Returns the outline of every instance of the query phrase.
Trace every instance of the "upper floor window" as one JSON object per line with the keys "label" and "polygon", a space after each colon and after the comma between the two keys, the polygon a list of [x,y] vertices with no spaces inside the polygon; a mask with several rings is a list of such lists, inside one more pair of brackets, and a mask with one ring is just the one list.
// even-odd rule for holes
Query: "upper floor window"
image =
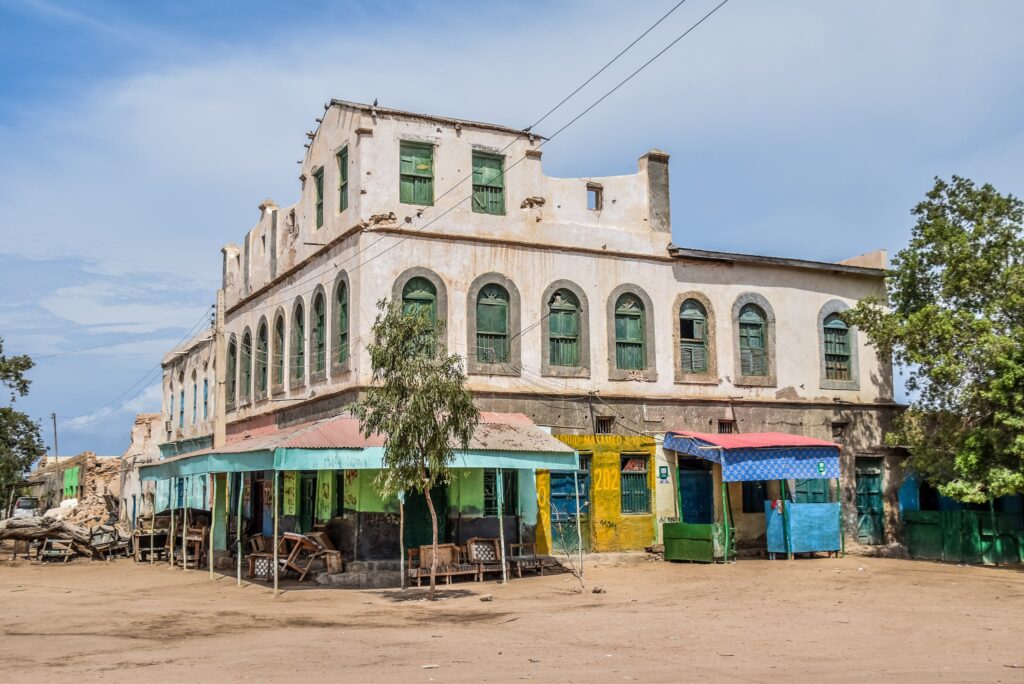
{"label": "upper floor window", "polygon": [[603,188],[600,184],[594,183],[587,183],[587,209],[594,211],[601,211],[603,207]]}
{"label": "upper floor window", "polygon": [[343,281],[338,283],[336,294],[336,319],[337,331],[336,335],[337,339],[337,363],[345,363],[349,355],[349,301],[347,284]]}
{"label": "upper floor window", "polygon": [[233,337],[229,340],[227,355],[226,382],[226,401],[229,406],[233,406],[236,400],[237,374],[238,351],[236,339]]}
{"label": "upper floor window", "polygon": [[240,393],[242,400],[247,400],[251,396],[252,386],[252,339],[250,334],[247,329],[243,336],[241,346],[241,391]]}
{"label": "upper floor window", "polygon": [[185,391],[181,389],[179,397],[179,428],[183,428],[185,423]]}
{"label": "upper floor window", "polygon": [[555,292],[548,304],[549,352],[549,363],[554,366],[565,366],[576,367],[580,366],[580,305],[576,296],[568,290],[560,289]]}
{"label": "upper floor window", "polygon": [[284,381],[285,367],[285,344],[286,336],[284,315],[278,314],[275,319],[274,328],[273,353],[273,369],[272,384],[276,387],[282,386]]}
{"label": "upper floor window", "polygon": [[851,376],[849,333],[848,326],[843,322],[838,314],[831,314],[825,318],[823,329],[826,379],[848,381]]}
{"label": "upper floor window", "polygon": [[209,380],[204,378],[203,387],[203,419],[204,421],[208,420],[209,416]]}
{"label": "upper floor window", "polygon": [[480,152],[474,152],[472,157],[473,169],[473,181],[472,210],[477,213],[500,215],[505,214],[504,189],[504,175],[503,166],[504,160],[502,156]]}
{"label": "upper floor window", "polygon": [[305,333],[304,310],[301,300],[296,303],[293,315],[293,330],[291,347],[292,351],[292,380],[294,384],[300,385],[304,382],[305,372]]}
{"label": "upper floor window", "polygon": [[324,296],[322,292],[318,292],[313,298],[311,323],[312,327],[312,361],[311,374],[322,376],[326,370],[326,305]]}
{"label": "upper floor window", "polygon": [[476,345],[477,360],[482,363],[505,363],[509,361],[509,293],[502,287],[493,283],[487,285],[481,290],[477,300],[476,315],[477,338]]}
{"label": "upper floor window", "polygon": [[637,296],[628,293],[620,296],[616,303],[614,320],[615,332],[615,343],[616,367],[621,370],[641,370],[646,368],[646,357],[644,345],[645,331],[645,312],[643,304]]}
{"label": "upper floor window", "polygon": [[174,410],[174,395],[173,388],[174,387],[170,388],[169,409],[169,423],[173,421],[175,413]]}
{"label": "upper floor window", "polygon": [[695,300],[689,299],[684,301],[680,309],[679,320],[680,358],[681,371],[685,373],[702,373],[708,370],[707,347],[707,314],[702,304]]}
{"label": "upper floor window", "polygon": [[193,401],[192,424],[195,425],[198,421],[198,384],[194,379],[193,386]]}
{"label": "upper floor window", "polygon": [[256,380],[257,384],[256,391],[257,395],[262,397],[266,395],[268,388],[268,366],[269,338],[266,320],[260,322],[257,334],[256,365]]}
{"label": "upper floor window", "polygon": [[400,145],[400,202],[408,204],[421,205],[433,205],[433,146],[428,144],[402,141]]}
{"label": "upper floor window", "polygon": [[337,153],[337,159],[339,178],[339,196],[338,211],[343,212],[348,208],[349,200],[348,195],[349,181],[348,158],[348,149],[347,146]]}
{"label": "upper floor window", "polygon": [[323,167],[313,173],[315,200],[315,208],[316,228],[323,227],[324,215],[323,209],[324,205],[324,174]]}
{"label": "upper floor window", "polygon": [[407,282],[402,291],[402,301],[404,313],[413,315],[424,312],[432,323],[437,323],[437,292],[435,286],[425,278],[417,276],[412,278]]}
{"label": "upper floor window", "polygon": [[747,304],[741,309],[739,319],[739,338],[741,374],[745,376],[768,376],[768,369],[765,339],[766,335],[766,318],[762,308],[752,304]]}

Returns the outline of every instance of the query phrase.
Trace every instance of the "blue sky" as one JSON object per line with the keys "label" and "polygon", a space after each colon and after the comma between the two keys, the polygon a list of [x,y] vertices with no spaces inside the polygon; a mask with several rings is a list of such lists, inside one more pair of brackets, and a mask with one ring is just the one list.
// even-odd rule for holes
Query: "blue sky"
{"label": "blue sky", "polygon": [[[119,453],[125,449],[134,412],[159,409],[158,363],[163,353],[206,316],[220,278],[220,246],[238,241],[257,219],[257,205],[267,196],[285,205],[297,197],[296,163],[323,103],[333,97],[523,127],[537,118],[674,4],[672,0],[653,2],[480,3],[476,2],[152,2],[0,0],[0,248],[0,332],[6,351],[36,356],[31,395],[18,405],[43,422],[50,442],[49,412],[59,415],[61,452]],[[911,224],[909,210],[937,176],[959,173],[1019,195],[1024,185],[1024,50],[1019,49],[1024,2],[913,2],[732,1],[652,66],[545,147],[545,172],[559,177],[631,173],[640,154],[655,146],[671,153],[674,241],[685,246],[829,260],[905,245]],[[614,67],[539,128],[554,131],[714,6],[713,0],[689,0]],[[119,346],[67,353],[120,341]]]}

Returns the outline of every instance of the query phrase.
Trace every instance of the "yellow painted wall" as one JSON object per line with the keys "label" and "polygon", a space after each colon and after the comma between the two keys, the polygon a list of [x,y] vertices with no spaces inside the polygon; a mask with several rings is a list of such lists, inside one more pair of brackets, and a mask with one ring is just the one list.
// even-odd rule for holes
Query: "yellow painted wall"
{"label": "yellow painted wall", "polygon": [[[656,478],[655,442],[653,438],[640,436],[598,435],[556,435],[556,437],[579,452],[591,454],[591,513],[588,520],[593,551],[601,552],[641,550],[655,542]],[[648,455],[648,486],[650,493],[649,514],[623,514],[621,510],[621,455],[632,453]],[[550,541],[549,506],[545,506],[548,514],[544,527],[545,533]],[[540,497],[540,479],[538,475],[538,494]],[[546,483],[549,491],[550,480]]]}
{"label": "yellow painted wall", "polygon": [[553,549],[551,530],[550,499],[550,472],[546,470],[536,470],[536,484],[538,507],[538,517],[535,532],[535,543],[538,554],[551,554]]}

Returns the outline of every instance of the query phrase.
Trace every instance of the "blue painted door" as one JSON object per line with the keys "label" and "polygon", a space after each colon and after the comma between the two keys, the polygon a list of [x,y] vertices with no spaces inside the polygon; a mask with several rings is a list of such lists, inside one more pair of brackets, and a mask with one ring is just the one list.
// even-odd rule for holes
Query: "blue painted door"
{"label": "blue painted door", "polygon": [[856,498],[858,518],[858,543],[870,545],[882,544],[884,540],[881,459],[856,459]]}
{"label": "blue painted door", "polygon": [[587,521],[589,506],[589,471],[579,471],[575,480],[572,472],[554,472],[550,473],[550,507],[553,550],[558,553],[579,551],[580,540],[577,531],[576,517],[577,491],[573,484],[578,483],[578,497],[580,512],[580,531],[583,536],[584,550],[589,549],[589,525]]}
{"label": "blue painted door", "polygon": [[679,470],[679,487],[683,522],[694,524],[710,524],[714,522],[713,490],[713,481],[711,472],[699,470]]}

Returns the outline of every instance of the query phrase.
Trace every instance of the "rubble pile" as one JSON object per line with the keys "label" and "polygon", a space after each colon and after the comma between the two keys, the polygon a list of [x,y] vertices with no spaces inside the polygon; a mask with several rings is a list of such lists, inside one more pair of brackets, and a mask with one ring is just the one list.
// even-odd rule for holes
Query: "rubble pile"
{"label": "rubble pile", "polygon": [[70,512],[64,515],[64,520],[79,526],[90,527],[116,522],[117,512],[110,510],[111,495],[119,490],[120,470],[121,460],[114,458],[93,458],[89,460],[88,475],[85,479],[85,492]]}

